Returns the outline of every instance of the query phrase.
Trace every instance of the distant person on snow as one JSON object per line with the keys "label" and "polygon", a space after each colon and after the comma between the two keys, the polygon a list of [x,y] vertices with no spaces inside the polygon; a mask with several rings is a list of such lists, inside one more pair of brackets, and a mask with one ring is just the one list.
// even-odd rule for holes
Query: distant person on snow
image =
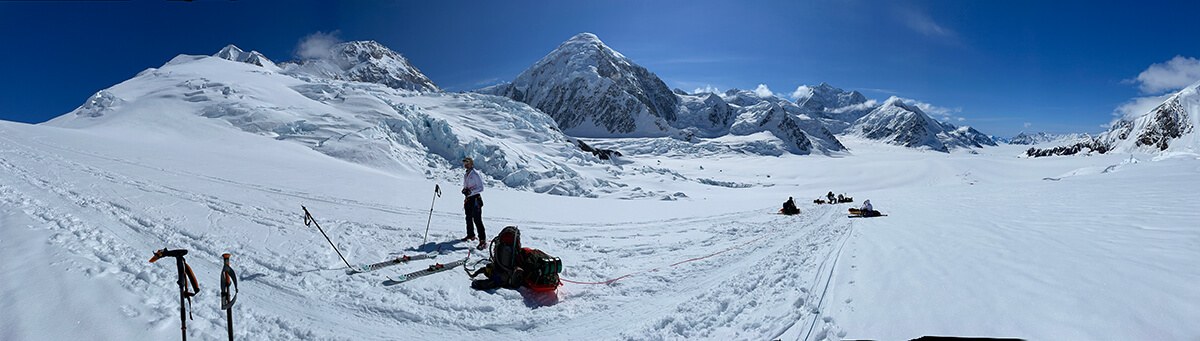
{"label": "distant person on snow", "polygon": [[827,197],[829,203],[832,204],[838,203],[838,201],[835,201],[835,196],[833,192],[831,191],[827,194],[826,198]]}
{"label": "distant person on snow", "polygon": [[783,204],[783,208],[780,213],[787,214],[795,214],[800,213],[794,202],[793,198],[789,196],[789,199]]}
{"label": "distant person on snow", "polygon": [[860,215],[864,217],[873,217],[882,215],[880,212],[873,210],[873,207],[869,200],[865,200],[861,208],[857,210],[859,212],[855,213],[856,209],[851,208],[851,214],[856,214]]}
{"label": "distant person on snow", "polygon": [[464,167],[466,170],[462,192],[465,196],[464,207],[466,218],[467,237],[463,238],[462,241],[475,240],[476,236],[473,226],[478,230],[479,248],[483,249],[486,244],[485,228],[481,218],[481,208],[483,204],[480,194],[484,189],[483,183],[480,175],[474,168],[473,159],[469,157],[462,159]]}

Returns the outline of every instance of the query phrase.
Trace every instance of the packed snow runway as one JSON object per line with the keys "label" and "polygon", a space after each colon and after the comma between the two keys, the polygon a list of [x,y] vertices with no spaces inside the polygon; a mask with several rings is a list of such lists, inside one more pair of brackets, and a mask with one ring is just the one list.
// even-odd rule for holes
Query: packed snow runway
{"label": "packed snow runway", "polygon": [[[563,259],[563,279],[579,282],[619,281],[594,285],[567,283],[551,294],[509,290],[475,291],[461,268],[394,286],[382,286],[385,277],[424,268],[433,261],[419,261],[352,276],[315,227],[304,226],[300,205],[306,206],[351,264],[365,264],[442,247],[437,263],[466,258],[470,244],[451,242],[463,236],[463,217],[454,180],[385,172],[334,159],[299,144],[200,125],[195,136],[168,131],[132,134],[119,128],[78,130],[0,122],[0,255],[6,277],[0,284],[0,322],[0,339],[172,339],[179,336],[178,295],[173,265],[147,262],[155,249],[184,247],[203,291],[194,299],[187,333],[197,339],[221,339],[225,332],[224,312],[218,309],[217,283],[221,254],[229,252],[242,281],[234,316],[236,337],[252,339],[676,339],[812,340],[848,338],[904,339],[926,335],[1017,337],[1033,339],[1188,339],[1200,336],[1197,284],[1200,280],[1199,165],[1196,154],[1139,155],[1022,159],[1013,147],[988,148],[977,153],[933,153],[847,140],[855,154],[841,157],[720,155],[702,159],[630,155],[626,165],[606,171],[648,191],[686,194],[675,200],[564,197],[491,187],[484,193],[484,218],[490,238],[507,224],[521,227],[523,244]],[[845,205],[808,204],[829,190],[872,201],[888,218],[847,219]],[[774,214],[788,196],[795,197],[803,213],[794,217]],[[700,183],[699,178],[749,185],[745,188]],[[420,245],[433,206],[428,245]],[[435,200],[432,190],[436,183],[448,194]]]}

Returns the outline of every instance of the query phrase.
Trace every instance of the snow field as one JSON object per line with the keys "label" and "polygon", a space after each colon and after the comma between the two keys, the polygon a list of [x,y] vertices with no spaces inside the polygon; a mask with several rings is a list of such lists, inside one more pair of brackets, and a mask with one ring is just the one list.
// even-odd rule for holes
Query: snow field
{"label": "snow field", "polygon": [[[393,174],[328,157],[301,145],[205,124],[177,120],[184,134],[168,130],[146,132],[127,127],[81,130],[0,122],[0,250],[7,279],[0,281],[0,308],[17,312],[0,318],[0,339],[173,339],[179,336],[178,296],[173,265],[147,262],[153,249],[189,248],[188,260],[201,282],[187,333],[194,338],[224,338],[224,314],[216,307],[220,253],[231,252],[242,290],[234,312],[236,337],[271,339],[636,339],[904,339],[927,335],[1018,337],[1033,339],[1189,339],[1200,334],[1191,322],[1200,317],[1192,284],[1200,280],[1200,228],[1196,227],[1200,164],[1195,153],[1019,159],[1020,145],[952,153],[920,152],[845,138],[852,155],[833,157],[767,157],[726,153],[704,158],[630,154],[622,163],[583,170],[611,175],[649,195],[639,199],[562,197],[493,187],[484,192],[484,218],[490,238],[507,224],[521,226],[524,244],[564,259],[564,279],[593,283],[634,274],[605,285],[567,284],[551,295],[519,290],[473,291],[461,268],[386,288],[383,277],[422,269],[434,261],[421,261],[348,276],[342,262],[314,226],[303,226],[300,205],[304,205],[354,266],[442,247],[437,263],[462,259],[471,245],[451,242],[465,234],[456,183]],[[845,219],[847,205],[808,204],[830,190],[873,202],[888,218]],[[804,213],[795,217],[772,214],[791,195]],[[440,184],[446,195],[433,201],[432,184]],[[420,246],[428,218],[430,243]],[[686,195],[660,201],[661,193]]]}
{"label": "snow field", "polygon": [[[589,286],[569,284],[548,295],[507,289],[481,293],[468,288],[466,275],[456,270],[392,287],[381,286],[383,275],[421,269],[426,263],[403,264],[368,274],[344,275],[344,265],[314,228],[302,225],[299,204],[305,204],[349,261],[357,265],[417,251],[432,193],[401,199],[415,208],[348,199],[371,185],[350,185],[355,189],[333,189],[349,181],[336,178],[314,181],[304,165],[323,171],[339,168],[360,181],[385,175],[310,152],[307,163],[277,159],[298,157],[289,144],[243,155],[245,162],[257,162],[257,174],[250,165],[202,166],[233,152],[224,148],[193,148],[182,142],[150,153],[186,152],[187,157],[135,161],[137,155],[155,147],[142,145],[125,150],[119,137],[95,137],[109,142],[89,150],[62,136],[76,133],[58,128],[6,125],[0,144],[5,181],[0,187],[6,221],[34,227],[17,240],[40,240],[36,232],[52,230],[50,256],[17,269],[45,282],[64,283],[73,275],[104,286],[65,286],[95,305],[78,317],[87,325],[109,325],[112,331],[91,334],[107,340],[131,336],[178,337],[178,304],[173,265],[146,262],[152,250],[164,247],[190,249],[187,259],[201,281],[202,294],[193,299],[194,320],[187,321],[191,337],[218,338],[224,334],[224,314],[216,308],[216,281],[221,253],[230,252],[241,277],[241,296],[235,308],[235,335],[281,339],[388,339],[399,335],[480,338],[502,335],[537,338],[620,336],[634,338],[726,337],[764,338],[779,334],[811,310],[813,290],[795,292],[789,287],[809,281],[822,260],[804,252],[825,249],[846,226],[831,209],[817,208],[825,215],[789,217],[771,214],[771,208],[708,215],[643,213],[599,223],[572,222],[573,215],[549,214],[550,221],[535,212],[505,209],[525,192],[486,191],[485,210],[519,213],[514,217],[492,215],[487,222],[492,235],[505,225],[522,226],[525,245],[545,250],[566,260],[564,278],[593,282],[642,271],[612,284]],[[466,245],[445,242],[459,237],[462,224],[456,201],[446,194],[433,212],[430,245],[442,245],[440,262],[466,257]],[[47,310],[21,308],[35,312],[4,323],[16,338],[37,335],[53,319]],[[707,259],[663,267],[756,241]],[[396,193],[362,195],[386,197],[394,203]],[[82,327],[78,335],[96,332]],[[641,221],[639,215],[661,218]],[[51,338],[72,334],[50,333]]]}

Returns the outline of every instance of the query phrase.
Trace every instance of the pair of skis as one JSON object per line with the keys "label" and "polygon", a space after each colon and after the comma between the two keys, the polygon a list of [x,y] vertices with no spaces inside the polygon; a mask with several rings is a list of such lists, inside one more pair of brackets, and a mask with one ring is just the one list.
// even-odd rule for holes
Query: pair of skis
{"label": "pair of skis", "polygon": [[468,261],[473,251],[468,251],[468,255],[463,259],[444,264],[438,263],[429,266],[428,268],[421,270],[398,276],[395,278],[388,276],[388,280],[382,284],[386,286],[390,286],[399,284],[418,278],[450,270],[463,265]]}
{"label": "pair of skis", "polygon": [[400,284],[418,278],[450,270],[464,264],[467,259],[463,259],[443,264],[441,263],[436,263],[431,265],[425,269],[398,276],[395,278],[388,276],[388,280],[383,282],[383,285],[390,286]]}
{"label": "pair of skis", "polygon": [[435,253],[429,253],[427,254],[421,254],[410,256],[405,255],[381,262],[372,264],[358,266],[346,271],[348,275],[369,272],[377,270],[394,265],[406,263],[413,260],[429,259],[437,257]]}
{"label": "pair of skis", "polygon": [[[449,270],[464,264],[469,257],[469,253],[467,258],[447,263],[436,263],[431,265],[425,269],[397,276],[395,279],[388,275],[388,280],[384,282],[385,287],[398,284],[429,275]],[[355,274],[373,271],[399,264],[407,263],[414,260],[429,259],[436,258],[437,253],[429,253],[410,256],[403,256],[377,263],[359,266],[352,269],[347,270],[347,274]]]}

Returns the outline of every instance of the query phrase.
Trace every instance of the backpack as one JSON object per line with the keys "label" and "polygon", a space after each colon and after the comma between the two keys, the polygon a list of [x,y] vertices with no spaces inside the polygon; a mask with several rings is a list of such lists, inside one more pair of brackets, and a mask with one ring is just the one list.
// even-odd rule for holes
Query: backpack
{"label": "backpack", "polygon": [[495,281],[497,285],[509,288],[516,288],[524,284],[525,278],[524,271],[520,266],[521,251],[520,232],[516,226],[506,226],[492,241],[490,250],[492,263],[491,277]]}
{"label": "backpack", "polygon": [[526,278],[525,285],[535,291],[543,292],[556,290],[557,287],[562,285],[558,275],[562,270],[562,264],[560,259],[556,257],[552,257],[542,251],[537,249],[523,248],[520,266],[524,271]]}
{"label": "backpack", "polygon": [[496,237],[492,239],[490,251],[490,264],[472,274],[468,269],[468,273],[473,278],[479,274],[485,274],[488,279],[474,281],[471,287],[481,290],[485,290],[497,287],[502,287],[514,289],[525,285],[536,291],[552,291],[562,285],[557,275],[562,271],[561,259],[551,256],[540,250],[522,247],[520,241],[520,230],[514,226],[506,226]]}

